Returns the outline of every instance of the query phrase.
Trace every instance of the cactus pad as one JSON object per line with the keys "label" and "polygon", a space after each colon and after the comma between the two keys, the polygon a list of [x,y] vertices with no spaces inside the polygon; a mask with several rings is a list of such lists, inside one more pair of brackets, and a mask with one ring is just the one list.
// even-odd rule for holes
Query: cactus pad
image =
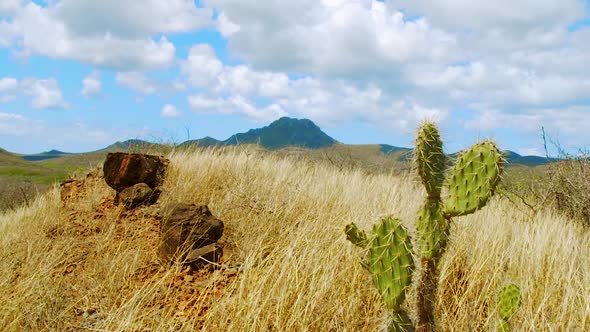
{"label": "cactus pad", "polygon": [[387,307],[394,312],[398,312],[406,296],[406,291],[411,283],[412,275],[414,268],[410,238],[398,219],[388,217],[382,219],[380,223],[376,224],[373,229],[373,237],[369,246],[368,263],[368,269],[372,274],[374,283],[385,302]]}
{"label": "cactus pad", "polygon": [[444,180],[444,172],[446,164],[446,157],[443,152],[442,142],[437,127],[431,122],[425,121],[419,129],[416,140],[416,147],[415,151],[418,170],[421,180],[425,187],[429,197],[440,197],[442,185]]}
{"label": "cactus pad", "polygon": [[519,287],[514,284],[508,284],[501,290],[499,295],[498,302],[498,308],[500,316],[503,320],[508,320],[514,315],[521,305],[521,295]]}
{"label": "cactus pad", "polygon": [[497,184],[499,183],[500,177],[503,167],[503,159],[502,155],[494,143],[490,141],[484,141],[474,146],[460,155],[447,182],[449,190],[444,212],[445,216],[450,217],[465,215],[472,213],[484,206],[493,194]]}
{"label": "cactus pad", "polygon": [[425,203],[420,210],[418,220],[416,225],[417,233],[417,239],[420,255],[425,258],[430,259],[436,259],[440,257],[444,251],[447,243],[450,224],[450,220],[445,219],[442,213],[441,201],[434,199],[427,199]]}
{"label": "cactus pad", "polygon": [[347,239],[348,240],[355,245],[361,247],[361,248],[365,248],[368,242],[366,234],[363,230],[359,229],[356,224],[352,223],[345,226],[345,232]]}

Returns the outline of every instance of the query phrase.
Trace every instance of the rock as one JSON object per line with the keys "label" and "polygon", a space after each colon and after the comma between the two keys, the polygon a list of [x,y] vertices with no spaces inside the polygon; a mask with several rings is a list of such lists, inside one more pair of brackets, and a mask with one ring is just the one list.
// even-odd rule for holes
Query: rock
{"label": "rock", "polygon": [[[197,259],[202,256],[208,260],[212,261],[216,261],[220,255],[219,250],[214,247],[209,247],[222,237],[224,225],[222,221],[213,216],[206,205],[198,205],[181,203],[174,207],[168,217],[164,218],[161,224],[160,231],[160,245],[159,252],[160,256],[164,261],[188,263]],[[207,246],[210,246],[200,251],[197,250]]]}
{"label": "rock", "polygon": [[123,203],[126,208],[131,209],[135,208],[142,205],[150,205],[155,203],[159,197],[162,192],[158,189],[152,190],[146,183],[140,183],[125,189],[118,193],[118,204],[119,202]]}
{"label": "rock", "polygon": [[223,254],[223,249],[215,244],[211,244],[200,248],[191,250],[185,258],[185,262],[189,264],[194,267],[198,268],[211,263],[218,263]]}
{"label": "rock", "polygon": [[145,154],[117,152],[108,154],[103,166],[104,178],[106,183],[118,192],[140,183],[144,183],[152,189],[154,189],[162,183],[169,162],[166,158]]}

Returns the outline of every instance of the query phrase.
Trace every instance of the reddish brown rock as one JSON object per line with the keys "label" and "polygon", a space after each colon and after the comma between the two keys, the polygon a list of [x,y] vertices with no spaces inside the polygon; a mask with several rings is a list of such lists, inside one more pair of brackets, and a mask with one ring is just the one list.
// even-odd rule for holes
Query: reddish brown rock
{"label": "reddish brown rock", "polygon": [[[202,256],[207,255],[212,259],[218,260],[220,253],[220,248],[211,245],[221,238],[223,231],[224,225],[222,221],[213,216],[206,205],[199,205],[182,203],[175,206],[168,217],[164,218],[161,224],[160,231],[160,245],[159,252],[160,256],[164,261],[171,262],[175,262],[190,263]],[[208,247],[200,251],[196,250],[207,246]]]}
{"label": "reddish brown rock", "polygon": [[109,153],[103,166],[104,178],[107,184],[118,192],[140,183],[145,183],[153,190],[162,183],[169,161],[168,159],[162,157],[150,155],[134,153],[126,153],[118,152],[116,153]]}

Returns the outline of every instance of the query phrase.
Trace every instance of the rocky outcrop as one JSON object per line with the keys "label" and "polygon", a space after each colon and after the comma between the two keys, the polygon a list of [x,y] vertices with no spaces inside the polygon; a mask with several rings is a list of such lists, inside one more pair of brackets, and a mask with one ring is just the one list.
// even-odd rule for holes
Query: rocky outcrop
{"label": "rocky outcrop", "polygon": [[112,188],[118,192],[122,190],[140,183],[145,183],[152,189],[159,187],[163,181],[166,170],[169,163],[168,159],[162,157],[144,154],[134,153],[126,153],[118,152],[108,154],[105,162],[103,168],[105,182]]}
{"label": "rocky outcrop", "polygon": [[104,179],[107,184],[117,192],[115,199],[115,204],[123,203],[125,207],[131,209],[143,205],[147,205],[154,204],[162,191],[158,188],[162,183],[170,160],[165,158],[146,154],[117,152],[108,154],[103,167]]}
{"label": "rocky outcrop", "polygon": [[160,242],[159,253],[162,260],[169,262],[178,262],[191,265],[203,265],[209,262],[217,262],[222,255],[222,248],[215,243],[221,238],[224,227],[223,221],[213,216],[206,205],[200,205],[181,203],[174,207],[168,217],[163,218],[160,229]]}

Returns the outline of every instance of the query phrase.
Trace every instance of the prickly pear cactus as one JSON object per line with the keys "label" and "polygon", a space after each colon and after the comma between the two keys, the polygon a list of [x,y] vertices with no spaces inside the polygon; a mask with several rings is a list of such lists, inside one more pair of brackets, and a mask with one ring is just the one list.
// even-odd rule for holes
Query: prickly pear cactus
{"label": "prickly pear cactus", "polygon": [[484,141],[475,145],[461,154],[454,167],[447,182],[448,190],[444,212],[446,216],[451,217],[466,215],[474,212],[484,206],[492,195],[500,179],[504,161],[501,153],[492,141]]}
{"label": "prickly pear cactus", "polygon": [[407,289],[411,283],[414,266],[412,255],[412,248],[409,236],[404,228],[396,218],[389,217],[382,219],[380,223],[376,224],[373,229],[373,237],[369,246],[368,261],[368,268],[372,275],[374,283],[389,309],[395,312],[400,310],[401,305],[405,299]]}
{"label": "prickly pear cactus", "polygon": [[413,325],[408,315],[400,308],[406,297],[406,292],[411,283],[414,266],[411,242],[407,232],[398,219],[388,217],[382,219],[378,224],[374,225],[370,239],[354,224],[350,224],[345,227],[345,233],[349,241],[360,247],[368,247],[368,257],[367,262],[363,264],[371,274],[374,284],[384,300],[387,308],[391,310],[393,315],[390,331],[403,332],[409,332],[414,331]]}
{"label": "prickly pear cactus", "polygon": [[421,256],[428,259],[438,259],[442,254],[446,246],[448,240],[449,226],[450,228],[449,220],[445,219],[442,212],[442,208],[440,200],[432,199],[428,198],[422,207],[419,212],[418,220],[416,225],[417,231],[417,240],[419,251]]}
{"label": "prickly pear cactus", "polygon": [[[422,269],[417,286],[417,329],[421,331],[430,331],[435,329],[434,314],[434,305],[436,301],[438,270],[438,262],[447,245],[452,218],[472,213],[484,206],[492,195],[499,181],[503,166],[503,159],[501,153],[493,142],[485,141],[475,145],[461,154],[456,163],[449,177],[445,180],[444,173],[446,162],[438,129],[433,123],[426,121],[421,126],[417,133],[415,154],[418,172],[428,194],[426,201],[420,210],[416,226],[418,247],[421,258]],[[444,182],[448,186],[448,191],[444,204],[441,196],[441,188]]]}
{"label": "prickly pear cactus", "polygon": [[426,121],[422,125],[419,130],[416,139],[416,146],[415,153],[418,172],[425,187],[429,197],[440,198],[442,185],[444,180],[444,172],[446,165],[446,157],[443,152],[442,142],[437,128],[434,123]]}
{"label": "prickly pear cactus", "polygon": [[363,230],[359,229],[357,225],[353,223],[352,223],[345,226],[345,232],[347,239],[348,240],[355,245],[360,247],[363,248],[367,246],[368,242],[367,236]]}
{"label": "prickly pear cactus", "polygon": [[500,291],[498,299],[498,310],[500,318],[498,325],[498,331],[503,332],[507,332],[511,331],[511,328],[509,320],[517,311],[520,307],[522,302],[521,295],[519,287],[514,284],[508,284]]}

